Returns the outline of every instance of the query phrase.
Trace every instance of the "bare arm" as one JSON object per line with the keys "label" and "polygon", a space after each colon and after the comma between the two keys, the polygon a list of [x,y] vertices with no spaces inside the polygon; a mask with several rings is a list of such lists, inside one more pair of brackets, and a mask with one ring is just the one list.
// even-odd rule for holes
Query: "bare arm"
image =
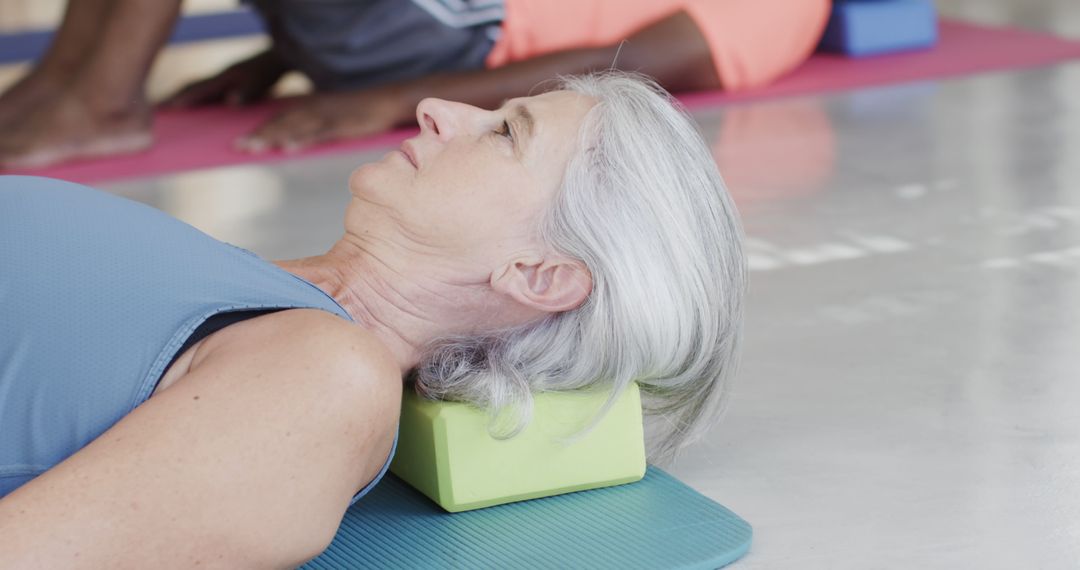
{"label": "bare arm", "polygon": [[562,74],[576,74],[612,68],[643,73],[652,77],[669,91],[677,91],[716,88],[720,86],[707,42],[694,21],[686,12],[681,11],[639,30],[624,42],[600,47],[561,51],[514,63],[495,69],[456,74],[435,75],[403,85],[402,90],[412,109],[423,97],[435,97],[464,102],[483,107],[495,107],[504,99],[526,95],[540,83]]}
{"label": "bare arm", "polygon": [[687,13],[681,11],[642,29],[623,42],[600,47],[561,51],[514,63],[495,69],[433,75],[415,80],[362,91],[314,96],[266,123],[254,133],[238,142],[240,147],[255,152],[272,148],[298,148],[333,139],[368,135],[415,122],[415,107],[423,98],[434,97],[463,102],[487,108],[497,107],[504,99],[527,95],[545,81],[560,75],[581,73],[612,68],[639,72],[652,76],[669,91],[717,88],[720,84],[707,42],[694,21]]}
{"label": "bare arm", "polygon": [[234,63],[215,75],[190,83],[162,102],[161,106],[181,108],[224,103],[235,106],[247,105],[266,99],[271,93],[274,86],[284,74],[291,70],[288,65],[274,49],[267,49],[244,60]]}
{"label": "bare arm", "polygon": [[396,364],[360,328],[317,310],[292,310],[256,318],[224,329],[202,355],[202,348],[186,375],[142,405],[81,451],[0,501],[0,568],[157,568],[193,566],[231,568],[296,566],[324,549],[334,535],[351,496],[379,471],[392,445],[402,386]]}

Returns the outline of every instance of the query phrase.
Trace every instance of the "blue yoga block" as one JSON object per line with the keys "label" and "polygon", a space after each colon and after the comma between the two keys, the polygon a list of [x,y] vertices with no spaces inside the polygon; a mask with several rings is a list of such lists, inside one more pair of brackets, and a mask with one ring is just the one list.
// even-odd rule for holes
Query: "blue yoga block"
{"label": "blue yoga block", "polygon": [[856,57],[884,54],[932,47],[937,41],[938,31],[936,10],[931,0],[835,0],[829,21],[819,47],[821,51],[836,52]]}
{"label": "blue yoga block", "polygon": [[328,569],[534,569],[667,569],[712,570],[732,563],[749,550],[752,532],[749,524],[729,510],[697,492],[660,469],[650,466],[640,482],[500,505],[472,511],[449,513],[390,473],[372,491],[348,510],[334,541],[326,551],[303,567],[307,570]]}

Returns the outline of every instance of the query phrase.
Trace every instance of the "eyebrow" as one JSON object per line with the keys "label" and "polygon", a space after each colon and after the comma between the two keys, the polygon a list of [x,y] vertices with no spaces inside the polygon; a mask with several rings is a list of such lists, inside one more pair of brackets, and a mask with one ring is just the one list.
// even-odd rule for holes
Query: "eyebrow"
{"label": "eyebrow", "polygon": [[528,108],[523,104],[518,104],[513,108],[510,119],[520,125],[524,131],[526,142],[533,138],[535,129],[536,122],[534,116]]}

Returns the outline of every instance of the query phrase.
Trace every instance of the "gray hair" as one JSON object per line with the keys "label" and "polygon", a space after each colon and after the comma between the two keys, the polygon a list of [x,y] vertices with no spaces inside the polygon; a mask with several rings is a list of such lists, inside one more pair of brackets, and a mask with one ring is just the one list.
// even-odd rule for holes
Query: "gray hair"
{"label": "gray hair", "polygon": [[592,273],[593,291],[580,307],[523,327],[467,338],[442,338],[429,347],[412,376],[420,393],[428,397],[472,402],[490,410],[492,436],[513,437],[532,420],[533,391],[563,391],[603,385],[613,393],[589,427],[602,417],[627,385],[635,381],[641,390],[649,437],[649,458],[653,462],[671,460],[679,448],[705,434],[726,406],[729,383],[737,364],[741,335],[746,275],[741,229],[736,212],[709,151],[693,122],[660,86],[641,76],[615,71],[561,79],[559,87],[596,99],[579,132],[578,151],[568,164],[556,201],[536,228],[543,242],[554,250],[583,261]]}

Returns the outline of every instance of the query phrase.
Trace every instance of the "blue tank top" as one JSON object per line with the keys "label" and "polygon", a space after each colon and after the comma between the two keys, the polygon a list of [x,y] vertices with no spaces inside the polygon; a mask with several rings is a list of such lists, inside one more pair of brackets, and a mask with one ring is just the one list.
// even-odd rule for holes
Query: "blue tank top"
{"label": "blue tank top", "polygon": [[[322,290],[245,250],[223,243],[156,209],[72,183],[38,177],[0,176],[0,498],[73,454],[149,398],[165,370],[192,335],[206,320],[237,314],[253,315],[291,308],[317,308],[351,320],[347,312]],[[389,458],[377,477],[353,498],[354,503],[379,481],[389,465]]]}

